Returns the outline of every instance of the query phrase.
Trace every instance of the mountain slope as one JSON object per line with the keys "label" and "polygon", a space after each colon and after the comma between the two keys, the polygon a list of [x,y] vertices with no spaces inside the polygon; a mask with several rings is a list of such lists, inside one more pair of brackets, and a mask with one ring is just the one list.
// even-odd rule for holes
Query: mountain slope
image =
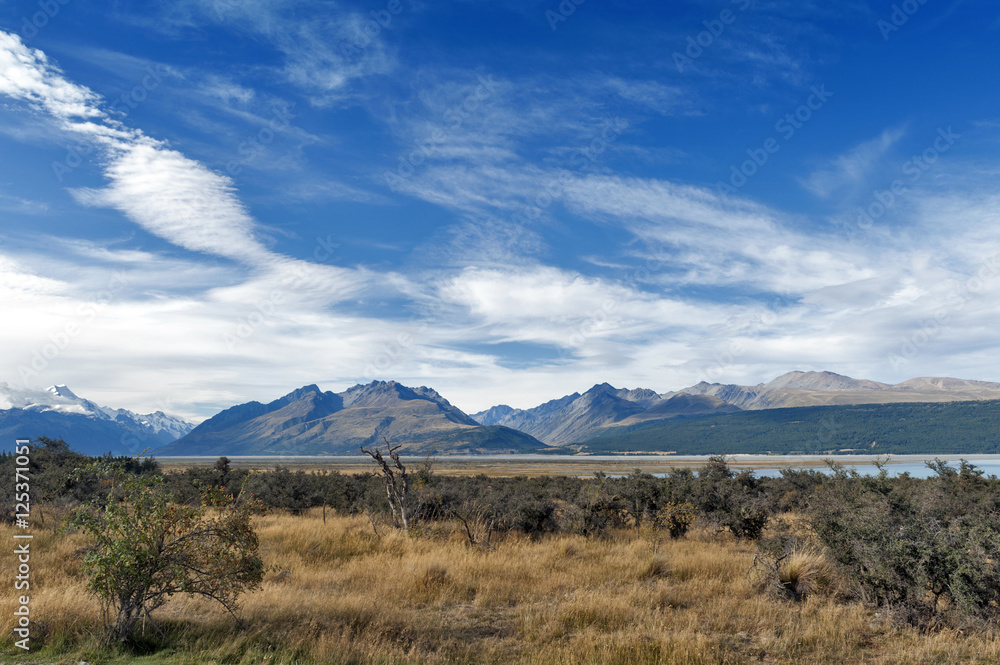
{"label": "mountain slope", "polygon": [[604,428],[631,427],[641,423],[677,417],[731,413],[736,410],[757,410],[809,406],[903,403],[929,403],[1000,399],[1000,384],[949,378],[921,377],[893,385],[864,379],[856,379],[831,372],[792,371],[765,383],[749,386],[703,382],[676,392],[659,394],[647,389],[617,389],[606,383],[596,385],[584,394],[574,393],[529,409],[515,409],[504,404],[472,415],[475,420],[485,425],[504,425],[527,433],[551,445],[563,446],[584,441]]}
{"label": "mountain slope", "polygon": [[703,395],[677,394],[661,401],[643,412],[634,415],[612,425],[614,427],[626,427],[649,421],[658,421],[678,417],[689,416],[717,415],[741,411],[737,407],[713,396]]}
{"label": "mountain slope", "polygon": [[923,402],[943,402],[1000,399],[1000,384],[949,378],[922,377],[908,380],[895,385],[866,380],[860,380],[829,372],[811,372],[793,371],[778,377],[767,383],[750,386],[701,382],[678,393],[713,396],[742,409],[752,410],[804,406]]}
{"label": "mountain slope", "polygon": [[97,455],[107,453],[133,455],[147,448],[155,448],[171,442],[185,435],[193,429],[193,424],[160,411],[148,414],[138,414],[128,410],[100,406],[89,400],[79,397],[65,385],[52,386],[43,391],[21,388],[0,382],[0,437],[33,439],[42,436],[64,439],[76,450],[86,454]]}
{"label": "mountain slope", "polygon": [[541,442],[526,434],[501,426],[482,426],[430,388],[409,388],[395,382],[377,382],[355,386],[341,393],[324,392],[314,385],[306,386],[267,404],[252,402],[226,409],[198,426],[185,437],[156,451],[160,455],[275,454],[356,454],[362,446],[381,444],[383,436],[393,443],[402,443],[406,453],[443,452],[532,452],[545,447]]}
{"label": "mountain slope", "polygon": [[600,428],[622,423],[635,423],[646,419],[644,414],[651,413],[653,418],[661,419],[686,414],[700,414],[732,411],[736,408],[716,398],[689,395],[679,398],[665,398],[648,389],[617,389],[606,383],[594,386],[583,394],[574,393],[527,410],[514,409],[503,404],[473,415],[479,423],[504,425],[528,433],[550,445],[562,446],[583,441]]}
{"label": "mountain slope", "polygon": [[714,416],[678,418],[603,429],[581,445],[581,451],[591,453],[652,452],[683,454],[825,454],[848,453],[909,454],[1000,454],[1000,400],[940,403],[893,403],[749,410]]}

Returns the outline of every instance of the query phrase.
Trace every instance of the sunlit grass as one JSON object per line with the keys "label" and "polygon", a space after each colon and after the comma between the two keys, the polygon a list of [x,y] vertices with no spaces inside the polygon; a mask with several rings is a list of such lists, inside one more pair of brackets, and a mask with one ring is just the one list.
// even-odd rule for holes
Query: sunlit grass
{"label": "sunlit grass", "polygon": [[[7,658],[45,662],[298,663],[801,663],[856,662],[875,663],[998,662],[1000,642],[992,637],[944,632],[925,634],[887,624],[873,611],[829,591],[831,570],[818,552],[799,551],[782,563],[780,581],[801,588],[802,601],[763,591],[748,573],[755,546],[696,529],[682,541],[623,531],[603,540],[561,535],[535,540],[513,535],[491,551],[468,546],[459,530],[441,524],[409,538],[394,532],[377,537],[366,519],[328,515],[325,525],[318,511],[303,516],[271,515],[258,520],[262,555],[270,568],[262,589],[243,598],[243,629],[222,608],[200,599],[177,597],[153,615],[173,642],[167,646],[147,624],[143,638],[156,654],[104,656],[96,649],[101,617],[98,604],[86,593],[77,552],[86,544],[81,537],[36,530],[32,546],[32,587],[33,652],[26,657],[12,649],[12,612],[0,614],[0,629]],[[12,546],[0,552],[0,570],[14,570]],[[3,585],[3,607],[13,606],[13,583]],[[0,538],[12,543],[12,528],[1,527]]]}

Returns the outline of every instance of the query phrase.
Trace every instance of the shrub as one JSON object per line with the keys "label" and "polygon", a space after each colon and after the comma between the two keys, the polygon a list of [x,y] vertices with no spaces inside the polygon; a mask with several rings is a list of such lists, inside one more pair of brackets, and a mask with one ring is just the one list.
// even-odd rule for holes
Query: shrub
{"label": "shrub", "polygon": [[[639,530],[645,517],[656,513],[662,490],[662,483],[654,476],[637,469],[627,477],[621,478],[614,483],[615,491],[620,503],[620,509],[626,513],[632,520],[637,530]],[[597,482],[603,482],[599,478]]]}
{"label": "shrub", "polygon": [[761,502],[748,502],[733,508],[731,512],[723,516],[722,525],[728,527],[736,538],[748,540],[758,540],[762,535],[769,520],[769,513],[765,505]]}
{"label": "shrub", "polygon": [[108,637],[119,642],[127,641],[138,621],[159,607],[176,593],[199,595],[216,600],[235,616],[238,596],[261,585],[264,567],[258,553],[258,540],[250,521],[253,514],[261,510],[258,502],[238,499],[218,492],[206,496],[200,508],[172,503],[162,486],[163,476],[137,476],[125,473],[121,466],[96,463],[97,475],[106,479],[108,490],[100,507],[93,504],[77,511],[73,522],[93,538],[94,543],[83,562],[89,589],[101,601],[107,621]]}
{"label": "shrub", "polygon": [[688,502],[681,503],[669,502],[654,515],[653,524],[655,528],[667,530],[671,538],[679,538],[684,537],[696,518],[695,507]]}
{"label": "shrub", "polygon": [[756,540],[760,538],[769,520],[771,510],[760,480],[751,471],[733,472],[722,456],[713,456],[699,474],[697,483],[694,487],[693,498],[708,521],[720,528],[726,528],[739,539]]}
{"label": "shrub", "polygon": [[588,537],[604,535],[610,527],[620,527],[626,525],[629,515],[641,522],[641,513],[633,513],[628,506],[628,501],[620,498],[615,492],[620,486],[612,483],[607,477],[601,476],[591,481],[585,481],[580,487],[575,497],[571,497],[562,508],[559,521],[561,530]]}
{"label": "shrub", "polygon": [[1000,619],[1000,518],[997,512],[997,482],[983,479],[970,464],[957,473],[942,465],[931,465],[938,476],[924,480],[908,478],[889,479],[884,467],[879,475],[869,478],[835,468],[836,475],[816,496],[811,514],[813,527],[835,562],[853,584],[857,596],[871,604],[892,608],[905,620],[922,626],[947,619],[956,624],[970,620],[994,622]]}
{"label": "shrub", "polygon": [[509,504],[509,512],[506,516],[513,530],[535,537],[556,530],[556,524],[554,519],[555,505],[551,500],[540,498],[518,497]]}

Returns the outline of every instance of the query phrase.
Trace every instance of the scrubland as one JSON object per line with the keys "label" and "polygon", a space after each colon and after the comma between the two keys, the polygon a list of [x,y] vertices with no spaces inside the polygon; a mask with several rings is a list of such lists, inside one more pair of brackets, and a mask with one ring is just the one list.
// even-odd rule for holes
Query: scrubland
{"label": "scrubland", "polygon": [[[103,651],[100,646],[101,606],[87,593],[79,555],[87,543],[80,534],[36,525],[31,548],[31,652],[14,649],[12,608],[0,617],[6,662],[213,663],[522,663],[526,664],[619,663],[994,663],[1000,661],[1000,640],[991,634],[946,627],[932,630],[902,624],[883,611],[861,603],[820,553],[800,550],[778,563],[778,575],[769,575],[755,544],[698,523],[680,540],[650,529],[612,529],[598,537],[557,533],[532,538],[515,532],[489,548],[470,545],[459,524],[447,521],[428,523],[408,535],[391,529],[376,530],[365,516],[342,516],[313,509],[298,515],[275,512],[257,519],[261,555],[269,569],[261,589],[243,597],[241,625],[219,605],[179,595],[153,615],[165,636],[146,624],[128,651]],[[3,607],[15,607],[13,546],[2,548],[0,567],[11,581],[3,585]],[[13,544],[14,527],[0,526],[0,539]],[[799,529],[795,514],[785,514],[768,529],[786,522]]]}

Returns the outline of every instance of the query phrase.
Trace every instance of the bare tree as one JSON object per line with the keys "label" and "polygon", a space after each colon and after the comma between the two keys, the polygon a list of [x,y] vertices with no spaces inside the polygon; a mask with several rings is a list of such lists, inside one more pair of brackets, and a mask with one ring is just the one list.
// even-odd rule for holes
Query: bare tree
{"label": "bare tree", "polygon": [[402,524],[403,532],[408,534],[409,528],[409,517],[407,507],[407,496],[409,488],[409,480],[406,469],[402,462],[397,451],[402,444],[391,445],[386,437],[381,436],[387,447],[387,453],[393,464],[391,466],[386,460],[377,445],[373,451],[361,446],[361,451],[369,455],[380,467],[386,487],[386,492],[395,526]]}

